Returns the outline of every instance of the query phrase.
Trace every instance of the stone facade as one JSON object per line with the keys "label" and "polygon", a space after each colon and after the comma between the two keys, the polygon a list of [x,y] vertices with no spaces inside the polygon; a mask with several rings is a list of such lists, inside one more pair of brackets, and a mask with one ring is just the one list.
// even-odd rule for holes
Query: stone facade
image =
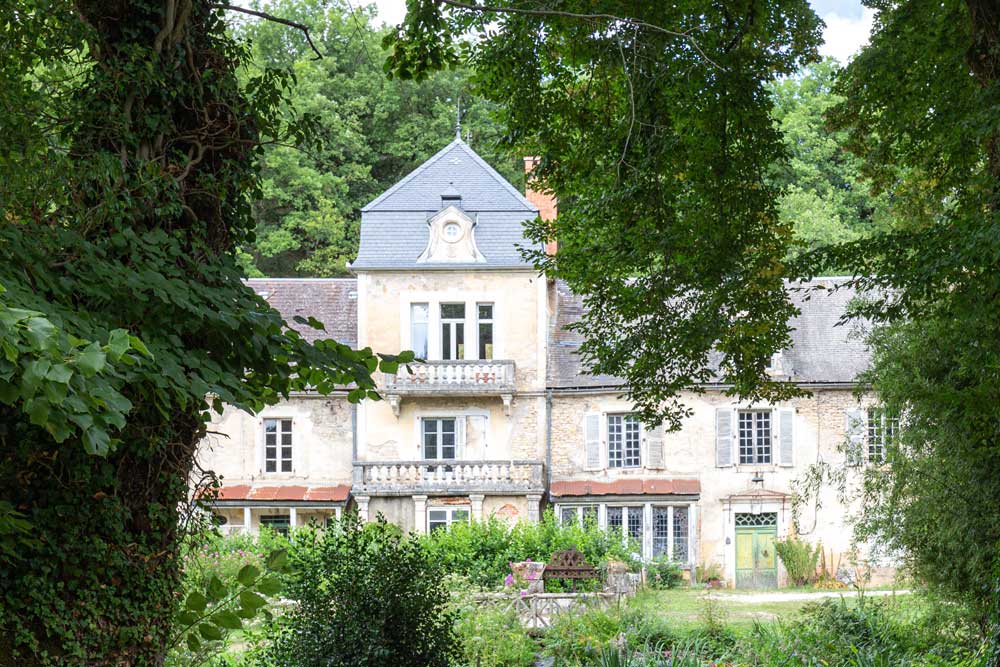
{"label": "stone facade", "polygon": [[[200,456],[201,465],[220,474],[224,485],[215,510],[234,530],[322,522],[352,508],[369,521],[381,516],[408,531],[422,532],[469,520],[537,521],[547,507],[562,521],[591,521],[633,537],[641,558],[670,557],[692,571],[696,565],[719,564],[729,584],[778,584],[784,577],[773,555],[773,540],[796,534],[841,556],[850,550],[848,511],[829,489],[793,523],[792,502],[796,481],[814,462],[840,463],[849,413],[864,412],[853,393],[853,373],[865,361],[864,351],[828,334],[843,308],[841,300],[804,311],[795,322],[795,347],[775,361],[775,372],[808,386],[812,395],[777,406],[736,404],[717,387],[681,397],[693,413],[674,434],[637,423],[618,379],[587,376],[574,356],[578,342],[567,325],[582,313],[581,299],[522,263],[509,246],[520,236],[520,224],[540,212],[548,219],[555,215],[555,200],[535,192],[526,201],[458,140],[366,208],[355,281],[249,281],[286,316],[333,313],[355,320],[333,328],[358,346],[388,352],[415,348],[422,359],[408,372],[377,378],[384,399],[351,406],[344,396],[298,396],[253,416],[228,408],[212,422]],[[392,237],[385,225],[418,231]]]}

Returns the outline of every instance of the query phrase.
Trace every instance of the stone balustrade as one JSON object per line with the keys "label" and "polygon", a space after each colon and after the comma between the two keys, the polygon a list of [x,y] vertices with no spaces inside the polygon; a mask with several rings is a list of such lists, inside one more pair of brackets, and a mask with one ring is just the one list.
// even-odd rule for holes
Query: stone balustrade
{"label": "stone balustrade", "polygon": [[510,392],[514,390],[515,382],[515,363],[511,360],[489,360],[481,361],[450,360],[408,364],[413,374],[408,372],[405,366],[401,366],[397,374],[386,374],[385,379],[386,390],[392,392],[419,392],[432,391],[436,393],[452,391],[457,392]]}
{"label": "stone balustrade", "polygon": [[423,460],[409,461],[354,462],[353,494],[402,495],[426,493],[542,493],[544,489],[543,462],[524,460],[486,461]]}

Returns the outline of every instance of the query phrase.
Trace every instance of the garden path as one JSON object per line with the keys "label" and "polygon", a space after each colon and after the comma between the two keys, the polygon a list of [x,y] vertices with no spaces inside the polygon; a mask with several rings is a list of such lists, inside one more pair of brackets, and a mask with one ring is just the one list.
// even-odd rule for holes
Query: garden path
{"label": "garden path", "polygon": [[[787,592],[777,591],[742,593],[713,593],[712,597],[727,601],[749,603],[791,602],[796,601],[807,601],[826,598],[854,597],[858,594],[852,589],[838,591],[801,591]],[[912,592],[908,590],[873,590],[864,592],[865,597],[879,597],[893,595],[905,595]]]}

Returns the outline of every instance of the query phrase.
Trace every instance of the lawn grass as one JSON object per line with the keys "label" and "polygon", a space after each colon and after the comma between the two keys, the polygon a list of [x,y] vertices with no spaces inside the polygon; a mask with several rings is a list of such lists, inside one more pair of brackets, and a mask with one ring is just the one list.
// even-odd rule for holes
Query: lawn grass
{"label": "lawn grass", "polygon": [[[735,629],[747,629],[757,622],[790,621],[798,617],[804,607],[816,600],[753,601],[752,596],[763,591],[710,591],[679,588],[665,591],[646,591],[639,593],[632,602],[633,608],[651,616],[662,618],[669,626],[681,629],[694,629],[703,625],[707,607],[713,605],[726,624]],[[843,590],[843,598],[850,604],[857,604],[858,596],[854,591]],[[908,598],[910,594],[899,594],[898,599]],[[711,598],[712,602],[705,601],[707,596]]]}

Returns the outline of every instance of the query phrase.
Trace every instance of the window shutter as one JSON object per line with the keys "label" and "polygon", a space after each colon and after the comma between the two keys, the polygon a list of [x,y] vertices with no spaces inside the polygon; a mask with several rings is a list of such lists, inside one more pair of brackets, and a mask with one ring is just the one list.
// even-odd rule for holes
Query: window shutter
{"label": "window shutter", "polygon": [[456,419],[456,431],[455,435],[456,443],[456,459],[461,460],[465,458],[466,434],[466,426],[468,417],[464,416]]}
{"label": "window shutter", "polygon": [[601,469],[600,425],[600,413],[588,413],[584,419],[586,462],[586,470],[597,470]]}
{"label": "window shutter", "polygon": [[777,411],[779,430],[778,455],[778,463],[782,466],[794,466],[794,425],[795,409],[783,408]]}
{"label": "window shutter", "polygon": [[652,469],[660,469],[664,468],[663,434],[662,424],[656,427],[648,430],[644,429],[646,445],[646,467]]}
{"label": "window shutter", "polygon": [[857,409],[852,409],[846,411],[846,423],[845,427],[847,454],[847,461],[849,465],[856,466],[861,465],[865,457],[865,435],[867,428],[867,414],[865,410]]}
{"label": "window shutter", "polygon": [[716,463],[718,467],[728,467],[733,465],[733,411],[727,407],[722,407],[716,409]]}

